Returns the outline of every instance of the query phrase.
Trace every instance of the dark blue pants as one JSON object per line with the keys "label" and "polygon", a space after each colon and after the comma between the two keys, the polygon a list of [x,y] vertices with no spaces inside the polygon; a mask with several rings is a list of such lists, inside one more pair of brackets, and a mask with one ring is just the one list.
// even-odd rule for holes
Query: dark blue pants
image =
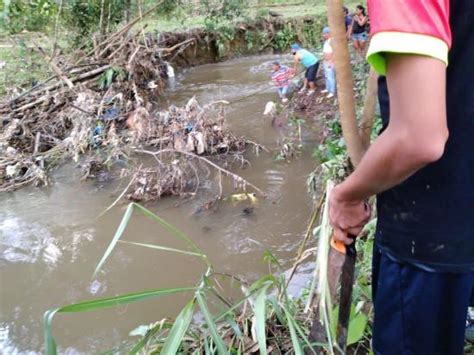
{"label": "dark blue pants", "polygon": [[456,274],[428,272],[412,265],[402,264],[394,261],[381,252],[374,245],[373,274],[373,295],[375,315],[373,334],[373,348],[376,355],[459,355],[463,354],[467,310],[474,300],[474,273]]}

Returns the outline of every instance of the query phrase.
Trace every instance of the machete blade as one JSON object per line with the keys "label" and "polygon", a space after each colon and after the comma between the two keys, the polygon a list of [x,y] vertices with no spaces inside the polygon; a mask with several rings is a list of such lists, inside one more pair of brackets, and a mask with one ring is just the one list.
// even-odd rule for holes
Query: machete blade
{"label": "machete blade", "polygon": [[341,278],[341,282],[338,319],[336,338],[337,344],[344,355],[346,353],[346,349],[348,332],[348,328],[351,309],[352,301],[352,293],[353,287],[355,266],[357,253],[355,247],[355,241],[350,245],[346,246],[345,259],[342,267]]}

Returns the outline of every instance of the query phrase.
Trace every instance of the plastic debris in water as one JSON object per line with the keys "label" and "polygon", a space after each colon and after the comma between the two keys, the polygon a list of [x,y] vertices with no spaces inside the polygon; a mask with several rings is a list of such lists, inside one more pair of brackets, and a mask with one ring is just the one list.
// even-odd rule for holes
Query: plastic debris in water
{"label": "plastic debris in water", "polygon": [[265,107],[264,113],[262,114],[267,115],[272,115],[276,113],[276,106],[274,102],[272,101],[268,101]]}
{"label": "plastic debris in water", "polygon": [[97,293],[100,289],[101,288],[101,284],[98,280],[94,280],[90,285],[89,290],[91,294],[97,294]]}
{"label": "plastic debris in water", "polygon": [[234,194],[224,199],[225,201],[238,202],[248,200],[253,204],[257,203],[258,201],[257,197],[255,193],[242,193],[240,194]]}
{"label": "plastic debris in water", "polygon": [[118,117],[119,113],[120,113],[120,109],[116,107],[112,107],[106,109],[103,115],[100,116],[100,119],[104,121],[109,121],[113,120]]}
{"label": "plastic debris in water", "polygon": [[166,66],[167,64],[167,74],[168,78],[172,78],[175,77],[175,73],[174,69],[171,65],[167,63]]}

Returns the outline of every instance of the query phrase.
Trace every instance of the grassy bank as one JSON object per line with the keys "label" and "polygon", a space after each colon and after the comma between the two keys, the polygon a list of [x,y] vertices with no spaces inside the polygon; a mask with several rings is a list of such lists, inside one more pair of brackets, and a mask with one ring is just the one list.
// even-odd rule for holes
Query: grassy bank
{"label": "grassy bank", "polygon": [[[261,27],[253,30],[238,25],[249,32],[244,38],[245,43],[241,47],[248,50],[239,50],[237,54],[256,52],[268,45],[273,40],[270,46],[278,50],[286,49],[291,41],[300,40],[310,45],[320,41],[320,30],[325,24],[326,1],[316,0],[311,2],[298,2],[264,1],[252,2],[227,14],[210,15],[204,8],[196,8],[190,5],[179,6],[167,14],[153,12],[135,25],[131,31],[143,31],[148,36],[154,37],[164,32],[176,31],[183,32],[192,29],[204,29],[211,33],[215,33],[219,55],[225,59],[227,53],[226,47],[231,48],[230,42],[236,38],[237,24],[252,25],[274,19],[289,24],[270,38],[271,32],[265,34]],[[7,95],[15,95],[15,92],[25,90],[51,76],[53,72],[49,63],[53,57],[58,61],[58,56],[75,51],[80,42],[83,48],[90,49],[92,45],[91,36],[86,36],[78,41],[78,28],[71,28],[69,16],[63,13],[52,14],[50,21],[36,31],[23,30],[14,34],[10,33],[4,22],[0,23],[0,97]],[[295,19],[306,16],[321,19],[312,24],[299,24]],[[111,25],[110,30],[123,26],[125,21]],[[350,0],[346,5],[352,8],[358,3]],[[42,48],[48,56],[40,53],[38,47]],[[272,16],[269,11],[279,16]]]}

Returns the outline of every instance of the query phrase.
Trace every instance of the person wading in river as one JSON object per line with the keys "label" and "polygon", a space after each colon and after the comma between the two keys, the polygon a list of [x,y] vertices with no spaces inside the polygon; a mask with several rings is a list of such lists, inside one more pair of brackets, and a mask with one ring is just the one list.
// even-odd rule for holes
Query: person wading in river
{"label": "person wading in river", "polygon": [[306,70],[303,88],[300,91],[300,93],[304,93],[307,89],[308,85],[309,87],[308,96],[312,95],[315,91],[315,85],[316,75],[318,70],[319,64],[319,58],[314,54],[305,49],[301,48],[298,44],[291,44],[291,51],[294,56],[294,65],[293,72],[296,76],[300,64],[304,66]]}
{"label": "person wading in river", "polygon": [[290,74],[291,74],[290,70],[286,65],[282,65],[278,62],[274,62],[272,65],[272,71],[271,78],[273,83],[277,88],[279,96],[283,104],[288,102],[287,94],[291,83],[290,78]]}
{"label": "person wading in river", "polygon": [[474,141],[474,23],[471,19],[474,12],[474,0],[391,1],[381,0],[368,0],[373,35],[368,53],[368,60],[377,72],[386,76],[379,79],[379,96],[385,129],[370,147],[356,169],[345,181],[334,188],[330,198],[330,219],[335,232],[335,238],[347,244],[354,243],[348,235],[357,235],[370,216],[363,202],[376,193],[378,218],[374,249],[373,270],[373,297],[375,314],[373,333],[373,346],[375,354],[428,354],[463,355],[464,335],[467,309],[474,297]]}

